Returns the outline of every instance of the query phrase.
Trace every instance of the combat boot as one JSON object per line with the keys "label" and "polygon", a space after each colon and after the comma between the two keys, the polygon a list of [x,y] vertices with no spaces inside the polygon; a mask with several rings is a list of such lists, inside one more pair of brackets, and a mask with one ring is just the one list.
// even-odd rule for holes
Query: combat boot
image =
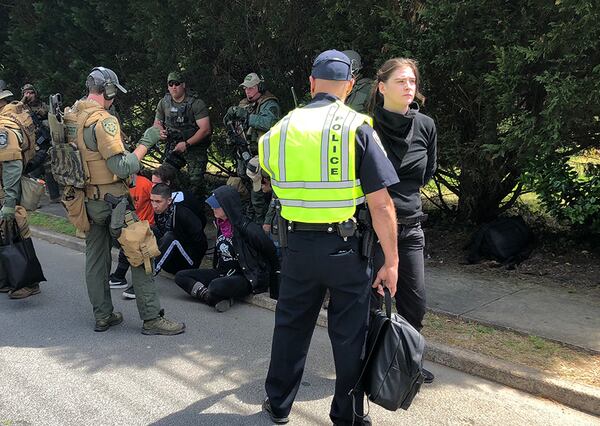
{"label": "combat boot", "polygon": [[96,320],[95,325],[94,332],[102,332],[107,331],[109,327],[120,324],[123,320],[123,315],[119,312],[113,312],[108,317],[101,319]]}
{"label": "combat boot", "polygon": [[164,311],[162,308],[159,313],[159,317],[151,320],[145,320],[143,324],[142,334],[149,335],[175,335],[183,333],[185,330],[185,324],[170,320],[164,317]]}
{"label": "combat boot", "polygon": [[7,284],[0,287],[0,293],[8,293],[13,288]]}
{"label": "combat boot", "polygon": [[13,299],[21,299],[26,298],[33,295],[38,294],[41,292],[39,285],[40,284],[36,284],[30,287],[24,287],[20,289],[16,290],[12,290],[8,293],[10,298]]}

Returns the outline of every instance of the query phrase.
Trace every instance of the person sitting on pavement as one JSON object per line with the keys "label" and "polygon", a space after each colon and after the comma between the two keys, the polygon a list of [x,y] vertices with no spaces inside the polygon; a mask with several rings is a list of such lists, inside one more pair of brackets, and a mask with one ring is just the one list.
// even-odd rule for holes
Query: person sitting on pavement
{"label": "person sitting on pavement", "polygon": [[234,298],[239,299],[254,293],[260,293],[266,291],[277,283],[279,272],[279,263],[273,243],[260,227],[242,214],[242,205],[238,192],[230,186],[225,185],[216,189],[206,202],[213,210],[217,235],[212,269],[191,269],[178,272],[175,277],[175,283],[190,295],[215,308],[219,312],[224,312],[232,306]]}
{"label": "person sitting on pavement", "polygon": [[[152,230],[156,236],[159,250],[161,255],[154,259],[155,276],[162,270],[173,275],[181,270],[189,268],[198,268],[207,249],[207,241],[202,221],[197,215],[184,205],[173,203],[171,189],[165,184],[154,185],[151,192],[151,201],[154,212],[154,223]],[[119,259],[119,265],[114,274],[114,278],[124,278],[123,267],[128,266],[125,259]],[[123,297],[129,299],[135,299],[135,293],[132,286],[123,292]]]}
{"label": "person sitting on pavement", "polygon": [[199,217],[202,222],[203,229],[207,222],[204,205],[192,191],[179,189],[176,184],[177,180],[177,169],[167,164],[163,164],[154,170],[151,177],[153,186],[159,183],[163,183],[169,186],[173,192],[172,193],[173,203],[179,203],[187,207]]}
{"label": "person sitting on pavement", "polygon": [[[202,229],[204,229],[206,222],[206,216],[204,212],[204,206],[191,191],[173,191],[173,186],[176,179],[177,171],[174,167],[167,165],[162,165],[153,171],[151,182],[136,174],[136,181],[140,179],[141,187],[137,183],[130,191],[138,217],[142,220],[148,220],[151,225],[154,225],[154,211],[151,204],[150,197],[152,187],[159,183],[164,183],[171,188],[173,204],[179,204],[185,206],[198,216],[202,224]],[[127,279],[125,277],[129,268],[129,264],[123,252],[120,251],[117,269],[109,276],[109,284],[111,289],[128,289],[122,294],[126,298],[134,298],[135,296],[132,287],[128,285]],[[150,213],[146,212],[149,207]],[[134,191],[135,187],[139,190]]]}

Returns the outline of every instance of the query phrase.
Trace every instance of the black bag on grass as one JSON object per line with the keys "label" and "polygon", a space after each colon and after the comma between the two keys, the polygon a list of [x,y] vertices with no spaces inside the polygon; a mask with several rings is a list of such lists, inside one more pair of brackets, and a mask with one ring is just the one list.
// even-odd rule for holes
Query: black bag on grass
{"label": "black bag on grass", "polygon": [[42,281],[46,281],[40,264],[35,251],[31,238],[22,238],[15,220],[11,221],[4,221],[2,228],[2,235],[0,243],[0,260],[6,274],[6,279],[9,285],[14,291],[25,287],[30,287]]}
{"label": "black bag on grass", "polygon": [[[422,372],[423,355],[425,347],[425,341],[422,335],[400,315],[392,312],[392,299],[389,291],[386,287],[384,296],[385,312],[380,309],[372,311],[367,339],[366,354],[363,370],[359,379],[369,400],[390,411],[395,411],[399,408],[407,410],[420,389],[424,379]],[[357,392],[355,387],[350,394]]]}
{"label": "black bag on grass", "polygon": [[477,263],[482,259],[492,259],[509,266],[513,266],[528,258],[531,253],[533,244],[533,235],[529,227],[520,215],[512,217],[500,218],[492,222],[483,225],[473,234],[469,247],[469,254],[466,260],[470,263]]}

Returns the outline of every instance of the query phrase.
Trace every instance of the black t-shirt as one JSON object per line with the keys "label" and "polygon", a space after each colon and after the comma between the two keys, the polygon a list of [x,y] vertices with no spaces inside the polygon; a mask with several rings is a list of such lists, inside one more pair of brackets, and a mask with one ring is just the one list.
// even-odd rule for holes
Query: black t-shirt
{"label": "black t-shirt", "polygon": [[[363,124],[357,129],[356,136],[356,165],[357,175],[361,182],[361,186],[365,195],[393,185],[399,182],[397,174],[392,164],[388,158],[373,128],[367,124]],[[332,103],[339,99],[333,95],[324,93],[317,93],[313,99],[305,108],[321,107]]]}

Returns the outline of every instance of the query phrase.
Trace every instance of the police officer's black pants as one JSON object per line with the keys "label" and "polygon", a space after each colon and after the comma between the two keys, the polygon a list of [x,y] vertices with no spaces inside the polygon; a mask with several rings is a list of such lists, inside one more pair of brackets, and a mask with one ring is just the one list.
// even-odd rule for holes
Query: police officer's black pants
{"label": "police officer's black pants", "polygon": [[[270,366],[266,381],[266,391],[275,416],[287,416],[290,411],[301,381],[309,345],[326,290],[330,290],[331,298],[328,310],[328,329],[333,351],[336,373],[335,391],[330,413],[331,420],[336,424],[351,424],[353,417],[352,399],[347,393],[354,387],[361,372],[361,355],[366,335],[369,306],[370,272],[367,262],[359,253],[359,244],[357,238],[349,238],[347,242],[337,235],[323,232],[295,232],[289,234],[287,248],[283,250],[283,260],[281,272],[281,283],[276,311]],[[356,392],[356,413],[362,416],[363,392]],[[362,424],[357,418],[356,424]]]}
{"label": "police officer's black pants", "polygon": [[[426,299],[424,277],[424,235],[420,224],[413,225],[398,225],[398,252],[399,260],[397,290],[395,298],[397,311],[417,330],[421,330],[423,326],[422,321],[426,311]],[[377,247],[374,262],[374,273],[384,264],[384,258],[380,247]]]}

